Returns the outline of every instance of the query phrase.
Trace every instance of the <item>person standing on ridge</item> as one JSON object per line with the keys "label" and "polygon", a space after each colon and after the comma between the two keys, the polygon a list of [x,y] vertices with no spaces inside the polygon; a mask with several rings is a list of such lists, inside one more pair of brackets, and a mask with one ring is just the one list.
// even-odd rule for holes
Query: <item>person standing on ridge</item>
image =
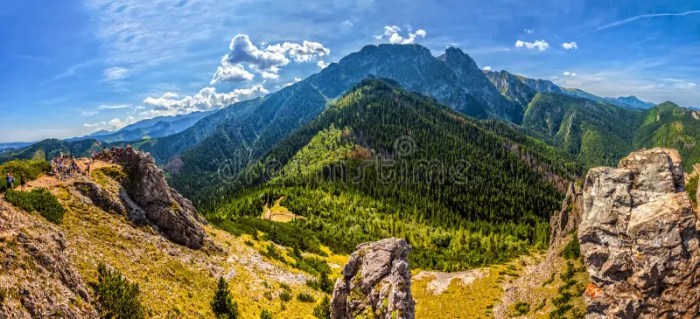
{"label": "person standing on ridge", "polygon": [[26,179],[23,173],[20,177],[20,186],[22,191],[24,191],[26,184]]}
{"label": "person standing on ridge", "polygon": [[12,180],[11,173],[8,172],[6,176],[6,191],[12,189]]}

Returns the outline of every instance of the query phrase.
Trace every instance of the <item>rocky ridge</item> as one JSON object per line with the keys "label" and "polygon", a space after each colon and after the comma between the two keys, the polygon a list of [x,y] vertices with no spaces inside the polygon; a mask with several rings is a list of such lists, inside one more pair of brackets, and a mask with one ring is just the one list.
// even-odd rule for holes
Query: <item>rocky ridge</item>
{"label": "rocky ridge", "polygon": [[351,256],[335,286],[331,303],[331,317],[335,319],[348,319],[360,317],[390,319],[413,319],[415,315],[415,303],[411,295],[411,278],[407,258],[411,248],[404,239],[388,238],[376,242],[360,244]]}
{"label": "rocky ridge", "polygon": [[586,177],[583,192],[583,213],[578,233],[581,250],[591,281],[584,296],[587,304],[587,318],[685,318],[698,317],[700,301],[700,243],[696,216],[688,195],[684,190],[684,177],[679,154],[676,150],[656,148],[634,152],[620,161],[618,168],[599,167],[590,170]]}

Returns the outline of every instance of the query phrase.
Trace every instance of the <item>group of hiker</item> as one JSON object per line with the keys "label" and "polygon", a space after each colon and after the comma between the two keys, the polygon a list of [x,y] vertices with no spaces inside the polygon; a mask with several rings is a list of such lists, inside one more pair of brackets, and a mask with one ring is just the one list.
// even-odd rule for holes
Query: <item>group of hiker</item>
{"label": "group of hiker", "polygon": [[[6,190],[9,190],[14,188],[15,181],[15,177],[13,172],[8,172],[6,176]],[[24,175],[22,175],[24,174],[20,175],[20,184],[21,190],[25,190],[24,189],[26,185],[26,179]]]}
{"label": "group of hiker", "polygon": [[[76,158],[72,155],[65,155],[62,153],[57,157],[53,158],[51,161],[51,166],[50,175],[58,176],[60,180],[64,177],[69,176],[68,177],[83,173],[77,163]],[[88,174],[90,169],[88,165],[84,173]]]}

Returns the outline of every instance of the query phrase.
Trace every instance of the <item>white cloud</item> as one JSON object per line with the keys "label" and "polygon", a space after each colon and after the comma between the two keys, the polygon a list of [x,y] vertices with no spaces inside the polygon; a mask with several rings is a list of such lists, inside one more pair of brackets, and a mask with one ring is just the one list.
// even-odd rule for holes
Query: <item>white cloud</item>
{"label": "white cloud", "polygon": [[103,77],[105,81],[111,81],[120,80],[126,78],[128,75],[128,71],[126,68],[120,67],[110,67],[112,68],[108,68],[103,71]]}
{"label": "white cloud", "polygon": [[[663,80],[670,83],[672,87],[679,89],[692,89],[696,87],[697,85],[696,83],[692,82],[682,79],[671,78],[667,78]],[[664,84],[659,84],[662,85]]]}
{"label": "white cloud", "polygon": [[124,120],[117,118],[112,119],[107,121],[103,121],[95,123],[84,123],[83,125],[84,127],[93,129],[95,128],[111,130],[117,130],[136,122],[136,119],[132,116],[127,116]]}
{"label": "white cloud", "polygon": [[317,65],[320,69],[324,69],[329,65],[331,64],[321,60],[320,59],[317,63]]}
{"label": "white cloud", "polygon": [[236,82],[251,81],[255,75],[245,70],[242,65],[238,64],[233,64],[225,63],[218,67],[210,83],[211,84],[218,82]]}
{"label": "white cloud", "polygon": [[349,20],[345,20],[342,22],[343,26],[345,26],[349,28],[353,27],[354,25],[354,23]]}
{"label": "white cloud", "polygon": [[550,45],[544,40],[537,40],[533,42],[528,42],[520,40],[515,41],[515,47],[519,48],[536,49],[540,51],[544,51],[548,49],[549,49]]}
{"label": "white cloud", "polygon": [[492,67],[491,69],[491,66],[487,66],[483,67],[483,70],[486,71],[491,71]]}
{"label": "white cloud", "polygon": [[380,40],[384,39],[388,40],[392,44],[414,44],[417,38],[424,38],[427,36],[427,32],[423,29],[419,29],[414,32],[408,32],[408,36],[404,37],[400,35],[401,28],[392,24],[391,26],[384,26],[384,34],[375,36],[374,35],[375,39]]}
{"label": "white cloud", "polygon": [[530,29],[527,28],[523,29],[524,32],[528,34],[532,34],[534,31],[534,29]]}
{"label": "white cloud", "polygon": [[565,42],[560,45],[566,50],[577,49],[578,49],[578,46],[576,42]]}
{"label": "white cloud", "polygon": [[270,92],[261,85],[256,85],[249,88],[238,89],[225,93],[217,93],[215,87],[205,87],[195,94],[190,96],[185,96],[181,98],[178,94],[172,92],[168,92],[157,98],[149,97],[144,100],[143,103],[154,108],[153,110],[141,113],[146,117],[151,117],[163,115],[169,115],[184,114],[199,111],[211,110],[221,108],[251,97],[264,95]]}
{"label": "white cloud", "polygon": [[301,78],[296,77],[295,76],[294,81],[286,83],[279,87],[282,88],[287,87],[292,85],[302,80],[301,79]]}
{"label": "white cloud", "polygon": [[563,73],[564,76],[573,77],[577,76],[577,73],[573,72],[566,71],[564,72]]}
{"label": "white cloud", "polygon": [[330,50],[326,48],[320,43],[317,42],[303,41],[302,44],[286,42],[280,44],[270,45],[266,47],[265,51],[278,53],[281,54],[287,54],[294,59],[295,62],[308,62],[313,61],[320,57],[330,54]]}
{"label": "white cloud", "polygon": [[275,79],[279,79],[278,73],[282,67],[290,63],[292,60],[298,63],[303,63],[315,61],[321,57],[326,56],[330,54],[330,50],[324,47],[321,43],[308,41],[303,41],[302,43],[286,42],[272,45],[268,45],[263,49],[258,48],[250,39],[249,35],[243,34],[237,34],[231,41],[229,47],[230,52],[222,57],[221,62],[210,83],[225,82],[250,81],[255,76],[244,68],[243,64],[247,64],[250,70],[259,73],[265,80]]}

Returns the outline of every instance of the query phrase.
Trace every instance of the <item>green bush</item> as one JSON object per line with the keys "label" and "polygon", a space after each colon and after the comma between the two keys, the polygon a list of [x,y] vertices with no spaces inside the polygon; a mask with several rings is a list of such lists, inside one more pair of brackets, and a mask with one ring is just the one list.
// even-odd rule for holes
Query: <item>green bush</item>
{"label": "green bush", "polygon": [[575,233],[574,233],[573,237],[565,247],[562,251],[560,255],[565,258],[568,259],[577,259],[581,256],[580,253],[580,247],[577,234]]}
{"label": "green bush", "polygon": [[315,298],[311,295],[306,293],[300,293],[297,295],[297,299],[302,302],[311,303],[315,302]]}
{"label": "green bush", "polygon": [[38,188],[28,192],[9,190],[6,192],[5,199],[17,207],[28,212],[37,212],[50,221],[54,223],[60,223],[65,212],[64,208],[52,194],[47,190],[43,188]]}
{"label": "green bush", "polygon": [[222,276],[220,277],[217,284],[217,288],[213,299],[210,304],[214,313],[216,314],[217,318],[235,319],[238,318],[238,314],[237,303],[233,302],[227,283]]}
{"label": "green bush", "polygon": [[145,317],[145,311],[139,297],[139,285],[130,283],[118,270],[113,270],[101,263],[98,266],[98,282],[92,284],[94,290],[97,296],[98,305],[98,309],[104,318],[136,319]]}
{"label": "green bush", "polygon": [[519,302],[515,304],[515,309],[516,313],[515,316],[522,316],[530,312],[530,307],[532,306],[528,303],[524,302]]}
{"label": "green bush", "polygon": [[290,292],[286,290],[282,291],[279,296],[281,297],[280,298],[283,302],[287,302],[291,300],[292,298],[292,296]]}
{"label": "green bush", "polygon": [[267,310],[262,310],[261,314],[260,315],[260,319],[274,319],[274,316]]}
{"label": "green bush", "polygon": [[325,296],[321,303],[318,304],[314,309],[314,316],[319,319],[329,319],[331,318],[330,305],[330,301],[328,297],[329,296]]}
{"label": "green bush", "polygon": [[0,191],[6,191],[5,174],[12,172],[16,178],[15,185],[16,187],[19,183],[20,178],[23,174],[26,180],[30,181],[38,178],[41,173],[47,173],[50,169],[50,164],[44,160],[33,159],[31,160],[13,160],[0,165],[0,173],[2,176],[2,183],[0,183]]}
{"label": "green bush", "polygon": [[307,281],[307,285],[312,288],[326,293],[331,293],[333,290],[334,282],[329,279],[328,274],[327,272],[323,271],[321,271],[317,280],[311,280]]}
{"label": "green bush", "polygon": [[686,186],[686,191],[688,194],[692,202],[697,205],[697,197],[696,199],[697,194],[696,194],[698,186],[699,177],[700,176],[697,175],[693,176],[687,181]]}

